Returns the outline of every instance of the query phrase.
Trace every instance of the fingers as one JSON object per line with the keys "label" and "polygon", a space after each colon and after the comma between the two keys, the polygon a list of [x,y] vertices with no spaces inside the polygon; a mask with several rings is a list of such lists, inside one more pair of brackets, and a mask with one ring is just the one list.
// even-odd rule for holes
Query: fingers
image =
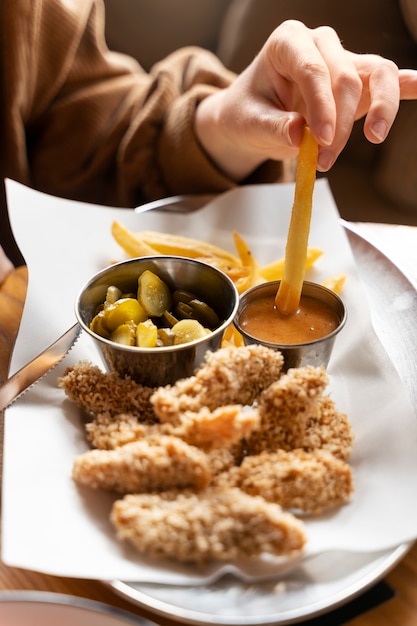
{"label": "fingers", "polygon": [[[319,144],[318,167],[319,171],[327,171],[331,167],[346,144],[351,133],[362,94],[362,83],[357,71],[352,57],[346,53],[336,33],[331,28],[324,27],[313,30],[313,37],[317,47],[328,70],[331,96],[334,102],[334,130],[332,140],[326,143],[321,140],[320,136],[316,138]],[[324,124],[320,119],[320,112],[316,109],[308,110],[307,122],[314,132],[314,117],[319,116],[319,123]],[[329,99],[329,93],[324,94]]]}
{"label": "fingers", "polygon": [[386,138],[398,112],[400,97],[399,71],[397,66],[391,61],[372,55],[362,55],[356,59],[358,70],[363,77],[364,91],[360,107],[358,109],[358,117],[365,113],[364,134],[371,143],[381,143]]}
{"label": "fingers", "polygon": [[[281,110],[277,115],[282,115],[282,111],[295,111],[303,115],[319,145],[318,169],[325,172],[331,167],[347,143],[355,120],[365,116],[364,134],[371,143],[380,143],[386,138],[397,114],[400,98],[417,99],[417,72],[409,70],[399,70],[393,62],[376,55],[358,55],[344,49],[335,31],[328,27],[309,29],[300,22],[290,21],[280,25],[267,43],[267,52],[277,75],[273,83]],[[278,77],[285,79],[284,84]]]}
{"label": "fingers", "polygon": [[399,74],[400,96],[402,100],[412,100],[417,99],[417,70],[406,69],[402,70],[399,70]]}

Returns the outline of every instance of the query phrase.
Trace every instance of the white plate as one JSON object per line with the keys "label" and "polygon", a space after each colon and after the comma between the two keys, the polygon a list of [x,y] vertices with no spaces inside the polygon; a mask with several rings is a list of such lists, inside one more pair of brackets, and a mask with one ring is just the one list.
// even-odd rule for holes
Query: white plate
{"label": "white plate", "polygon": [[[310,563],[295,570],[281,584],[276,582],[245,583],[232,578],[224,578],[212,585],[205,587],[192,587],[134,584],[121,581],[113,581],[108,585],[119,595],[162,616],[178,618],[185,623],[202,625],[211,624],[245,626],[255,626],[294,624],[326,613],[349,602],[383,578],[405,555],[411,546],[403,543],[395,549],[376,554],[326,554],[315,557]],[[417,337],[415,331],[415,309],[406,307],[402,310],[394,312],[390,304],[395,298],[417,297],[414,286],[388,258],[346,225],[349,239],[355,258],[367,287],[374,327],[398,371],[412,402],[417,406],[417,387],[413,376],[417,366]]]}
{"label": "white plate", "polygon": [[[3,488],[3,559],[11,565],[76,577],[116,579],[111,585],[122,595],[161,614],[195,624],[288,624],[327,611],[357,594],[379,578],[402,557],[408,547],[404,544],[415,536],[415,515],[399,516],[412,529],[412,535],[393,534],[390,524],[387,543],[375,544],[379,537],[371,520],[375,509],[360,517],[360,529],[369,522],[365,545],[357,553],[334,552],[312,557],[285,577],[283,582],[239,582],[236,578],[226,577],[213,584],[199,585],[193,579],[189,586],[173,581],[161,586],[162,576],[171,572],[151,571],[123,552],[104,522],[106,506],[101,494],[90,494],[83,503],[69,478],[74,449],[86,445],[79,427],[79,417],[68,410],[62,415],[62,397],[56,389],[56,373],[43,382],[7,412],[6,434],[8,438],[6,449],[6,479]],[[112,254],[110,223],[115,218],[140,231],[142,221],[130,212],[100,209],[62,201],[17,188],[13,202],[9,202],[16,237],[28,261],[30,276],[28,298],[14,357],[14,365],[25,360],[36,343],[46,342],[47,333],[55,338],[69,311],[85,274],[89,275]],[[201,231],[201,220],[186,217],[177,228],[185,234],[214,240],[221,245],[230,245],[231,229],[237,228],[250,237],[257,254],[278,253],[285,243],[286,225],[279,222],[288,213],[279,209],[291,200],[292,188],[256,187],[238,192],[239,202],[246,200],[251,207],[245,214],[245,230],[241,230],[242,203],[236,212],[230,211],[227,196],[220,199],[221,206],[204,221],[204,237]],[[383,257],[368,258],[371,247],[359,246],[366,262],[360,268],[364,279],[371,273],[369,291],[375,310],[375,325],[388,340],[387,349],[405,384],[407,371],[415,370],[413,337],[416,294],[414,287]],[[358,288],[357,269],[349,249],[342,245],[331,224],[336,219],[323,182],[316,187],[318,209],[312,231],[314,244],[325,251],[323,262],[318,264],[314,279],[319,281],[348,267],[349,279],[344,295],[353,298],[349,321],[356,337],[367,308],[362,306],[367,295]],[[368,406],[380,392],[382,365],[371,349],[362,361],[362,353],[354,361],[352,366],[357,388],[369,364],[376,367],[376,394],[369,391],[370,380],[366,378]],[[401,384],[392,406],[388,403],[382,407],[395,431],[389,440],[402,450],[399,465],[404,456],[404,440],[397,441],[398,423],[391,420],[392,410],[404,404]],[[25,465],[32,468],[37,490],[28,490],[27,474],[14,450],[22,444],[21,432],[26,432]],[[380,400],[375,411],[367,410],[378,422],[371,427],[372,451],[381,450],[392,480],[392,464],[386,461],[386,447],[375,444],[374,434],[381,423]],[[45,301],[40,299],[47,277],[60,293],[48,304],[48,325],[44,325]],[[34,215],[49,227],[41,242],[33,239],[29,226]],[[31,497],[35,499],[30,527],[16,506]],[[78,529],[78,542],[67,552],[59,531],[66,537],[68,525]],[[49,504],[51,492],[55,495],[47,516],[58,515],[56,523],[44,524],[45,511],[37,506],[39,500]],[[338,342],[335,357],[346,367],[343,358],[348,336]],[[175,216],[165,216],[164,224],[174,229]],[[403,308],[389,306],[404,296],[406,301]],[[148,213],[144,222],[152,224],[158,215]],[[386,390],[394,377],[390,361]],[[398,511],[416,497],[398,501]],[[404,413],[409,413],[408,425],[414,426],[413,415],[407,406]],[[346,547],[347,532],[343,532],[339,549]],[[61,547],[57,559],[49,544]],[[127,580],[147,580],[146,584],[118,582]],[[398,364],[396,357],[406,354],[407,362]],[[356,261],[361,262],[358,246],[354,245]],[[23,532],[28,535],[26,545],[20,541]],[[369,477],[381,479],[379,472],[371,472]],[[382,493],[377,484],[370,493]],[[395,494],[399,499],[398,483],[395,479]],[[349,532],[349,524],[345,519],[343,527]],[[100,508],[94,518],[93,505]],[[54,304],[58,314],[50,315]],[[415,483],[408,486],[415,495]],[[35,437],[37,448],[30,445]],[[20,490],[23,497],[15,497]],[[138,576],[138,565],[143,577]]]}
{"label": "white plate", "polygon": [[0,623],[5,626],[130,626],[150,626],[154,623],[121,610],[102,603],[62,594],[24,591],[25,592],[0,592]]}

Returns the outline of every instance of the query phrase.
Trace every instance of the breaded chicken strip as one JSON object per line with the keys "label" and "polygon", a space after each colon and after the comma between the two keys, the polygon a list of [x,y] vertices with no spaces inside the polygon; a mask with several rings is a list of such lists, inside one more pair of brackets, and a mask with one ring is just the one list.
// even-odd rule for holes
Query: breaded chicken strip
{"label": "breaded chicken strip", "polygon": [[330,451],[335,456],[343,460],[347,460],[351,455],[354,436],[352,427],[347,415],[337,410],[335,403],[327,394],[318,399],[319,409],[317,416],[310,416],[307,422],[304,437],[302,438],[301,445],[305,450],[310,451],[318,448]]}
{"label": "breaded chicken strip", "polygon": [[143,440],[127,444],[114,450],[91,450],[75,458],[73,464],[72,475],[75,481],[91,488],[111,490],[121,493],[137,493],[189,487],[201,489],[207,486],[211,480],[211,473],[207,457],[202,451],[174,437],[160,437],[156,440]]}
{"label": "breaded chicken strip", "polygon": [[283,450],[246,457],[239,467],[235,467],[218,477],[217,484],[238,487],[248,494],[262,496],[266,501],[276,503],[286,509],[294,509],[309,513],[320,513],[324,510],[340,506],[348,501],[353,489],[352,471],[349,465],[325,450],[316,450],[309,452],[299,449],[288,452]]}
{"label": "breaded chicken strip", "polygon": [[86,427],[88,437],[94,447],[100,449],[112,449],[140,439],[168,435],[178,437],[189,444],[208,451],[217,448],[227,447],[237,442],[243,437],[247,437],[259,424],[259,415],[257,410],[237,405],[220,407],[212,412],[205,407],[201,408],[198,413],[185,412],[181,417],[181,421],[178,425],[166,424],[145,424],[139,421],[136,416],[127,414],[113,416],[108,413],[99,414]]}
{"label": "breaded chicken strip", "polygon": [[122,378],[115,372],[102,372],[99,367],[85,361],[81,362],[67,369],[58,381],[58,385],[64,390],[66,394],[77,406],[94,415],[106,412],[111,415],[115,415],[123,413],[130,413],[137,416],[141,421],[155,422],[156,418],[150,400],[154,388],[142,386],[128,377]]}
{"label": "breaded chicken strip", "polygon": [[317,417],[320,409],[319,400],[328,383],[328,377],[324,369],[309,366],[301,368],[289,370],[262,392],[258,399],[258,408],[261,420],[260,427],[249,438],[245,443],[245,454],[253,455],[265,451],[274,451],[279,448],[286,450],[302,447],[308,421],[310,417]]}
{"label": "breaded chicken strip", "polygon": [[155,425],[146,424],[140,421],[137,416],[127,413],[115,415],[108,412],[96,414],[93,420],[85,425],[87,436],[93,447],[102,450],[110,450],[137,441],[146,437]]}
{"label": "breaded chicken strip", "polygon": [[254,402],[260,392],[280,377],[283,363],[282,354],[260,345],[251,345],[237,348],[232,346],[223,348],[206,354],[206,361],[196,372],[194,376],[177,381],[174,385],[158,388],[153,395],[151,399],[156,414],[162,422],[179,423],[182,415],[185,411],[198,412],[201,407],[206,407],[212,411],[221,406],[233,404],[250,405]]}
{"label": "breaded chicken strip", "polygon": [[203,563],[213,559],[226,560],[247,558],[265,553],[290,556],[302,550],[306,541],[303,524],[291,514],[284,512],[278,505],[266,502],[263,498],[250,496],[237,489],[209,488],[198,493],[187,491],[174,491],[157,494],[128,495],[114,504],[110,518],[121,540],[126,540],[142,553],[154,557],[165,557],[188,563]]}

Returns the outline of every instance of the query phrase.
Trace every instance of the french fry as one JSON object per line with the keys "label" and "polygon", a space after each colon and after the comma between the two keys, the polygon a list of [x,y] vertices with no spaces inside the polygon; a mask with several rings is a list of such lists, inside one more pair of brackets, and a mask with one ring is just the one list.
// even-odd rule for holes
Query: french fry
{"label": "french fry", "polygon": [[[284,270],[285,257],[283,257],[265,266],[261,266],[259,269],[260,274],[265,281],[270,281],[283,279],[282,278]],[[315,262],[323,253],[321,250],[314,248],[308,248],[307,252],[305,268],[306,270],[311,269]]]}
{"label": "french fry", "polygon": [[221,348],[226,347],[231,345],[235,347],[243,346],[244,344],[243,338],[242,336],[233,324],[230,324],[225,330],[222,337]]}
{"label": "french fry", "polygon": [[112,235],[120,247],[131,257],[148,256],[157,254],[156,250],[132,233],[124,226],[118,222],[114,221],[111,228]]}
{"label": "french fry", "polygon": [[233,238],[238,255],[243,266],[249,268],[249,275],[246,281],[241,283],[240,289],[244,290],[263,282],[264,280],[259,271],[259,265],[257,261],[243,237],[236,231],[233,231]]}
{"label": "french fry", "polygon": [[317,143],[312,136],[310,129],[306,126],[299,152],[295,186],[295,194],[286,247],[283,277],[276,295],[275,302],[277,309],[284,315],[295,313],[299,305],[304,277],[312,208],[312,198],[316,176],[318,149]]}
{"label": "french fry", "polygon": [[328,278],[322,282],[322,285],[330,289],[336,293],[340,294],[342,290],[346,280],[347,276],[345,273],[341,273]]}
{"label": "french fry", "polygon": [[216,257],[226,260],[233,266],[240,265],[239,259],[231,253],[213,244],[183,236],[164,233],[160,233],[156,231],[142,231],[136,234],[137,237],[160,254],[164,254],[186,256],[191,258],[202,257]]}

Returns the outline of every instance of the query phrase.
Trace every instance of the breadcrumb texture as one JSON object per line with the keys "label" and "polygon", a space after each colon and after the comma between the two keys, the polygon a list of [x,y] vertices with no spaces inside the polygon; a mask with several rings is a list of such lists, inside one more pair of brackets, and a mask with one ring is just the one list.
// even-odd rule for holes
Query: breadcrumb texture
{"label": "breadcrumb texture", "polygon": [[72,475],[76,482],[89,488],[110,490],[119,495],[110,515],[118,537],[132,545],[139,553],[156,558],[162,557],[188,563],[248,558],[268,553],[277,556],[291,556],[303,550],[307,540],[302,514],[317,515],[348,503],[354,490],[352,469],[348,463],[354,437],[348,417],[337,409],[333,400],[326,391],[329,381],[327,373],[321,368],[307,367],[282,372],[282,355],[263,346],[253,345],[242,347],[227,347],[206,355],[205,363],[191,377],[157,389],[143,387],[128,377],[122,378],[114,373],[105,373],[91,363],[81,362],[68,369],[58,382],[65,394],[90,417],[85,423],[86,437],[92,448],[74,459]]}
{"label": "breadcrumb texture", "polygon": [[140,551],[154,557],[168,557],[183,562],[241,559],[256,556],[263,552],[291,555],[301,550],[306,542],[303,525],[290,514],[285,512],[277,505],[266,502],[263,498],[249,496],[238,489],[225,489],[212,487],[202,492],[180,491],[158,494],[129,495],[114,504],[111,517],[120,538],[128,541]]}

